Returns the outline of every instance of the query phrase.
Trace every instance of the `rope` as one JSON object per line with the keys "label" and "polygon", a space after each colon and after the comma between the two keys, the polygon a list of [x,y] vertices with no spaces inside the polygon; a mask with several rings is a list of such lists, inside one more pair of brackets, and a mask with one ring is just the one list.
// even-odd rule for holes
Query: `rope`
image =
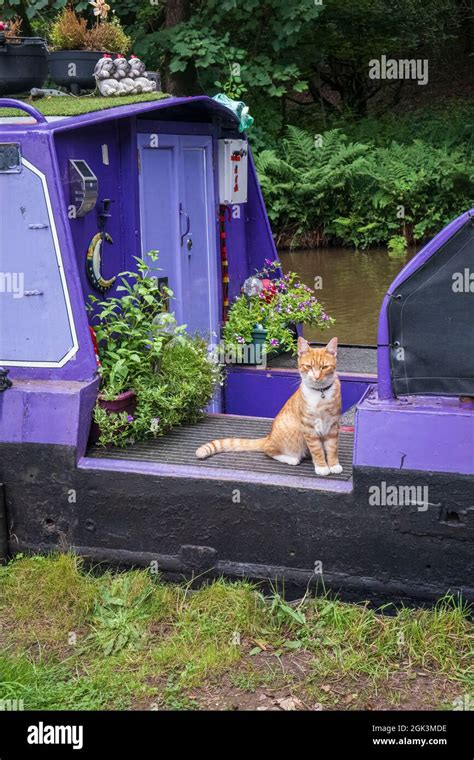
{"label": "rope", "polygon": [[224,323],[227,319],[229,304],[229,282],[228,265],[227,242],[227,236],[225,227],[226,215],[227,211],[228,221],[231,222],[231,207],[221,204],[219,209],[220,250],[221,260],[222,282],[223,301],[222,302],[222,320]]}

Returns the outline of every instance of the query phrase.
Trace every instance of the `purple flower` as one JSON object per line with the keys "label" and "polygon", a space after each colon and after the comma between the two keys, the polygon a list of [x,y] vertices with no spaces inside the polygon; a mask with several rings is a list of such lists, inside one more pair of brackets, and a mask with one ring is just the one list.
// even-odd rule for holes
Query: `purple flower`
{"label": "purple flower", "polygon": [[134,421],[134,417],[133,416],[129,414],[127,417],[127,421],[130,423],[132,423]]}
{"label": "purple flower", "polygon": [[236,336],[236,339],[238,343],[244,344],[246,342],[244,338],[241,336]]}
{"label": "purple flower", "polygon": [[328,321],[329,319],[329,317],[324,311],[321,317],[323,321]]}
{"label": "purple flower", "polygon": [[273,346],[279,346],[279,341],[276,339],[271,339],[270,344]]}

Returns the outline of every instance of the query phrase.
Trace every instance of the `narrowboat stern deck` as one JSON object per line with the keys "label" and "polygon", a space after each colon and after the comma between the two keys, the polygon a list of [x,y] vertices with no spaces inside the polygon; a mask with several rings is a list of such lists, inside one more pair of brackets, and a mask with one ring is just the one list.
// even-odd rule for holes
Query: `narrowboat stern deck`
{"label": "narrowboat stern deck", "polygon": [[[196,449],[205,442],[215,439],[231,437],[259,438],[268,435],[273,419],[220,414],[210,414],[198,423],[177,428],[166,435],[149,441],[138,443],[122,448],[89,447],[80,466],[103,466],[106,462],[119,471],[139,465],[143,468],[149,467],[151,472],[159,465],[176,470],[176,474],[193,471],[197,468],[201,477],[222,475],[225,470],[234,479],[249,474],[254,479],[283,485],[310,488],[339,489],[342,484],[349,486],[352,476],[352,463],[354,432],[351,424],[342,425],[339,446],[340,460],[343,470],[341,474],[321,478],[316,476],[311,459],[306,459],[298,466],[293,467],[276,461],[259,452],[227,453],[219,454],[204,460],[198,460],[195,455]],[[348,418],[348,412],[343,419],[343,424]]]}

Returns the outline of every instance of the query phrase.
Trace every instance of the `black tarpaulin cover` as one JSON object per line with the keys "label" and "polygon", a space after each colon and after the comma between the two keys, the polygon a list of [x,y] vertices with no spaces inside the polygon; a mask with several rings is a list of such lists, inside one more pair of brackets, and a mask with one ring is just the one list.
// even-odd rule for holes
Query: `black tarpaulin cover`
{"label": "black tarpaulin cover", "polygon": [[474,219],[471,219],[395,290],[389,304],[388,312],[392,382],[395,395],[423,395],[474,396]]}

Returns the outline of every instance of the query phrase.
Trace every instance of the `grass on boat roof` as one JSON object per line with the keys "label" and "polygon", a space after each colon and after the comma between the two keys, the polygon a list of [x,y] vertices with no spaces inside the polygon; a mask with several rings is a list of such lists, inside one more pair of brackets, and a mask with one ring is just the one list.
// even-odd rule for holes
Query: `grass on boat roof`
{"label": "grass on boat roof", "polygon": [[[51,96],[32,101],[31,99],[21,98],[22,101],[32,105],[45,116],[74,116],[131,104],[155,101],[170,97],[168,94],[160,92],[117,97],[87,96],[76,97],[72,96]],[[0,110],[0,117],[6,116],[11,117],[28,115],[19,109],[8,108]]]}

